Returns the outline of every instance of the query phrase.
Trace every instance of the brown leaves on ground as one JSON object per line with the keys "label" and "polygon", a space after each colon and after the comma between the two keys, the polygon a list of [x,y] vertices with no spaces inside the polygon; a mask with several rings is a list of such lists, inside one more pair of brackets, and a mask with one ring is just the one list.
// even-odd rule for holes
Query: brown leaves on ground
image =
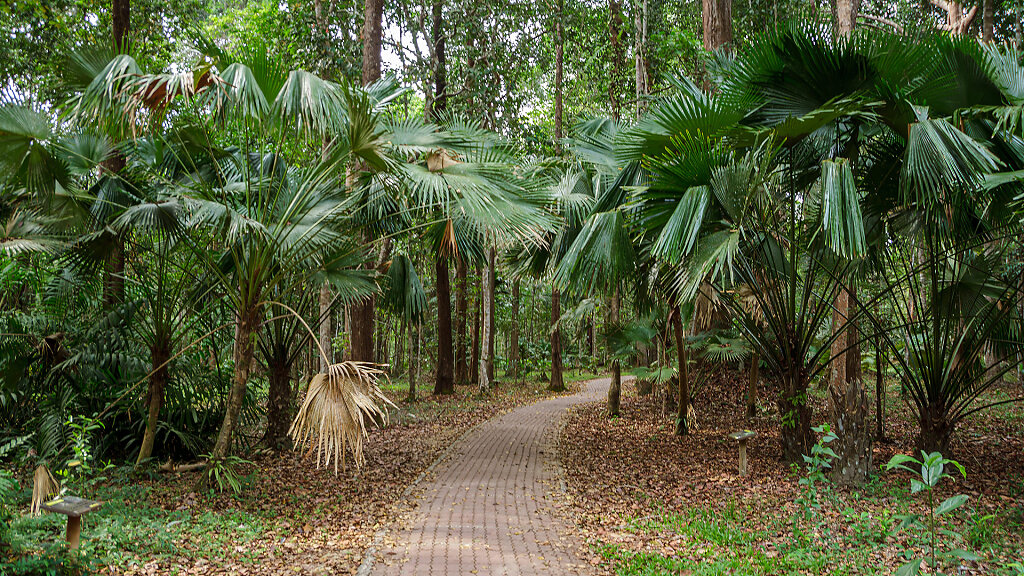
{"label": "brown leaves on ground", "polygon": [[[773,551],[792,543],[791,518],[801,511],[795,502],[801,491],[796,472],[780,460],[779,425],[773,389],[761,388],[759,416],[745,419],[745,375],[725,368],[716,372],[694,399],[697,426],[688,436],[674,436],[674,414],[664,414],[659,394],[637,398],[635,385],[625,386],[620,418],[608,419],[603,404],[576,408],[564,428],[561,444],[569,493],[581,533],[592,545],[612,544],[621,549],[699,560],[705,552],[700,542],[681,543],[682,537],[671,530],[637,530],[636,525],[663,518],[666,513],[685,514],[700,510],[715,514],[729,507],[740,508],[751,521],[743,530],[764,529],[773,520],[778,530],[759,546],[770,558]],[[1024,407],[1014,406],[972,416],[957,429],[953,444],[954,456],[967,467],[968,477],[941,486],[940,498],[957,493],[969,494],[975,518],[999,511],[1024,517],[1022,504],[1024,461],[1020,456],[1024,429]],[[907,545],[906,535],[884,537],[898,506],[922,512],[919,501],[906,502],[909,476],[877,471],[896,453],[915,454],[916,422],[893,386],[890,392],[886,435],[895,441],[875,444],[873,457],[879,484],[865,490],[865,496],[839,493],[835,501],[823,503],[818,519],[806,525],[813,539],[822,525],[831,539],[851,534],[850,510],[866,514],[883,534],[884,542],[873,548],[867,561],[874,566],[898,566],[903,560],[895,555]],[[747,428],[758,433],[748,446],[749,476],[738,476],[738,446],[726,434]],[[1024,535],[1011,526],[1003,527],[1008,536],[1003,550],[1024,549]],[[812,393],[811,398],[816,424],[824,423],[827,412],[822,394]],[[997,552],[990,555],[990,561],[1008,561]],[[957,522],[966,531],[966,509]]]}
{"label": "brown leaves on ground", "polygon": [[256,537],[240,544],[226,544],[216,555],[208,554],[211,539],[226,535],[184,531],[175,544],[176,553],[170,558],[153,559],[135,566],[105,568],[110,573],[138,574],[175,573],[186,574],[354,574],[377,530],[395,521],[409,503],[403,502],[403,492],[458,437],[477,424],[509,409],[550,396],[538,383],[515,384],[502,383],[482,398],[474,386],[458,387],[454,396],[429,397],[410,403],[399,400],[405,391],[392,390],[387,393],[398,406],[387,428],[372,430],[364,446],[366,462],[358,472],[351,466],[337,477],[332,469],[315,469],[315,456],[293,451],[244,456],[254,463],[240,470],[254,479],[241,495],[195,489],[200,474],[163,475],[145,483],[149,490],[149,503],[170,511],[188,511],[193,518],[207,514],[229,515],[234,511],[242,511],[261,520],[264,530]]}

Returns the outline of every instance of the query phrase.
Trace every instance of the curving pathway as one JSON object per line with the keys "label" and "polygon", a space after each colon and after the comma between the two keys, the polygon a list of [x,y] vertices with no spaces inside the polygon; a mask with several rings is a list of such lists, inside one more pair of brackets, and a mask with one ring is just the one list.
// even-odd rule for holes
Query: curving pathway
{"label": "curving pathway", "polygon": [[433,477],[423,485],[418,507],[410,527],[396,534],[394,542],[384,544],[373,574],[385,576],[504,575],[511,576],[541,574],[588,574],[591,568],[577,555],[580,544],[561,515],[554,512],[555,501],[547,495],[558,490],[560,468],[556,444],[559,424],[567,409],[573,405],[602,399],[610,383],[609,378],[589,382],[584,391],[522,407],[480,425],[455,445],[449,458],[436,469]]}

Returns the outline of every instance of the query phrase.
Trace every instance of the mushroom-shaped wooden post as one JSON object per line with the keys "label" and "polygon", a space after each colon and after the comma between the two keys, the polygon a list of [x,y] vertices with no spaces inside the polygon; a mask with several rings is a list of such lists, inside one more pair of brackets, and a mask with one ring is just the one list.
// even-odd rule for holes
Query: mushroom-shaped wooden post
{"label": "mushroom-shaped wooden post", "polygon": [[747,442],[756,436],[756,432],[748,430],[744,430],[731,433],[727,437],[738,442],[739,450],[739,476],[747,476]]}
{"label": "mushroom-shaped wooden post", "polygon": [[81,527],[81,517],[86,514],[97,510],[102,506],[102,502],[94,501],[71,496],[67,496],[46,502],[41,506],[42,510],[67,516],[66,538],[69,548],[75,549],[79,546]]}

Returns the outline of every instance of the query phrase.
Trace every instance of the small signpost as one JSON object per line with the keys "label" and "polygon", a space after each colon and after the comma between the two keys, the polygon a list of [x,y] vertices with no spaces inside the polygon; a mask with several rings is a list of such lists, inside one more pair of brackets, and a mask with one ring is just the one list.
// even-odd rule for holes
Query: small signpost
{"label": "small signpost", "polygon": [[40,509],[67,516],[66,539],[70,548],[74,549],[79,546],[82,516],[97,510],[102,506],[102,502],[70,496],[66,496],[43,503]]}
{"label": "small signpost", "polygon": [[749,430],[744,430],[731,433],[727,436],[731,439],[738,442],[739,450],[739,476],[747,476],[747,442],[757,436],[756,432]]}

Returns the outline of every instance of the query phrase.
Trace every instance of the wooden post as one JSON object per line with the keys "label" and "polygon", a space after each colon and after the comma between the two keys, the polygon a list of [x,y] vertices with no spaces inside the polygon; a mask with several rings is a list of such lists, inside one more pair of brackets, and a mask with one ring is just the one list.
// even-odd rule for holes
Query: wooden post
{"label": "wooden post", "polygon": [[79,548],[81,528],[81,516],[68,516],[66,531],[66,541],[67,539],[69,549],[74,549]]}
{"label": "wooden post", "polygon": [[757,436],[756,432],[748,430],[741,431],[735,432],[729,434],[727,437],[738,442],[739,456],[739,476],[747,476],[747,445],[748,441]]}

